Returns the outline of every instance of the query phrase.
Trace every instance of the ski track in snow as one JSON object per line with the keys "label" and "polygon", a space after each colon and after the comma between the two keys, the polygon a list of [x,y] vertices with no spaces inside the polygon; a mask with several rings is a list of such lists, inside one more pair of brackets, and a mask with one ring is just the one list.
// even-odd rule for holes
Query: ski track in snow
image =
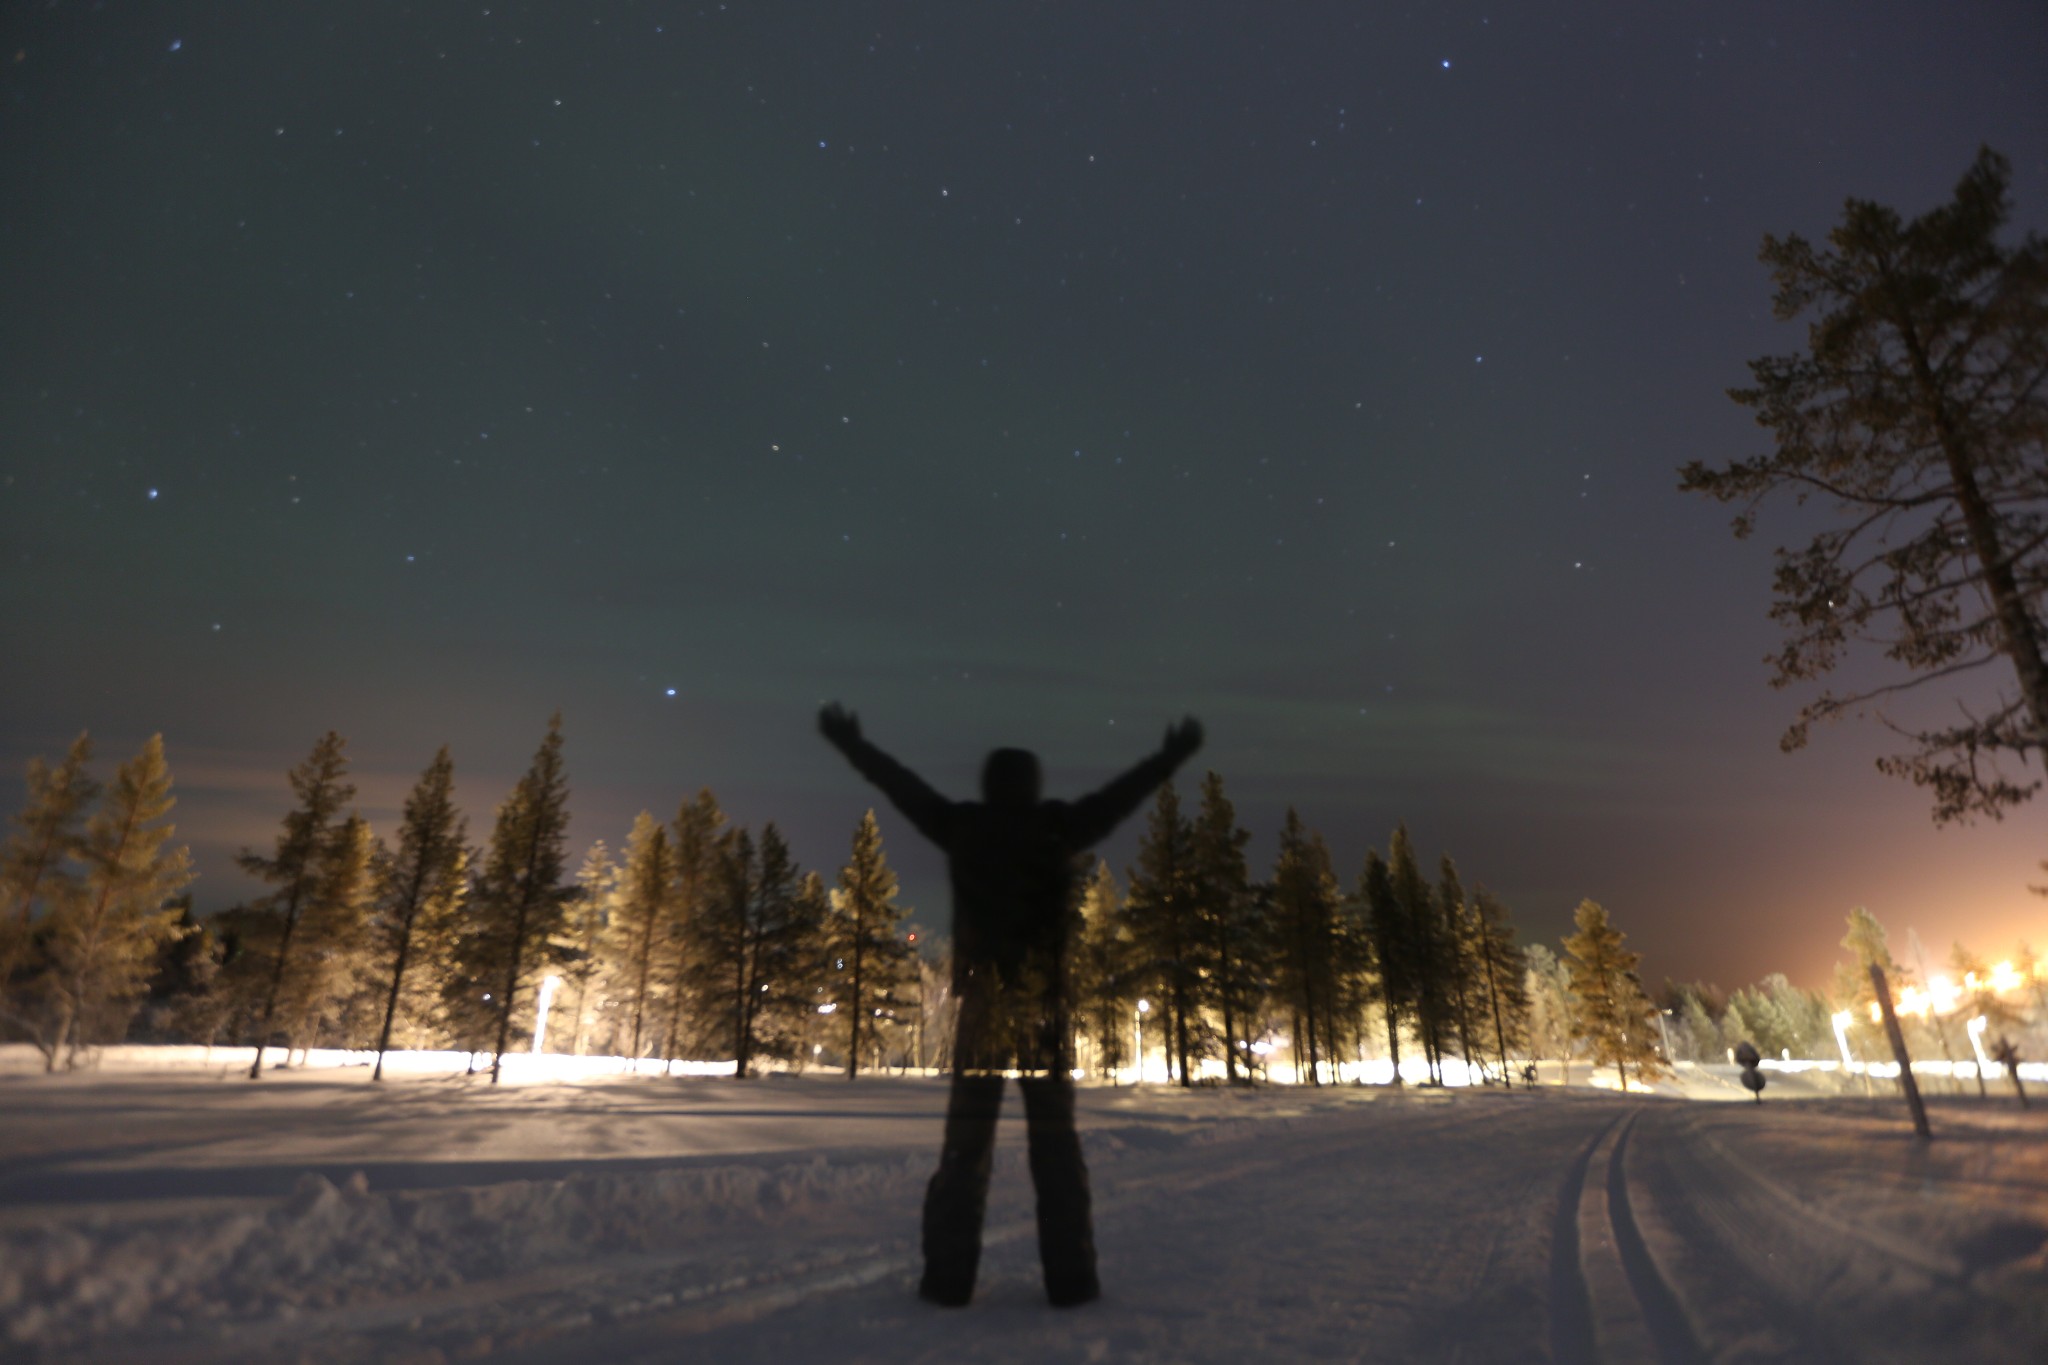
{"label": "ski track in snow", "polygon": [[0,1356],[104,1362],[590,1360],[1188,1361],[1306,1360],[1635,1362],[2030,1361],[2048,1358],[2048,1120],[1962,1101],[1935,1105],[1936,1143],[1914,1143],[1894,1103],[1705,1104],[1587,1092],[1081,1091],[1106,1296],[1081,1310],[1051,1311],[1042,1299],[1017,1097],[1007,1097],[978,1294],[967,1310],[938,1310],[915,1300],[917,1207],[935,1154],[945,1086],[928,1080],[812,1078],[790,1082],[628,1080],[493,1092],[397,1087],[386,1098],[312,1082],[250,1091],[206,1082],[69,1079],[10,1085],[0,1123]]}

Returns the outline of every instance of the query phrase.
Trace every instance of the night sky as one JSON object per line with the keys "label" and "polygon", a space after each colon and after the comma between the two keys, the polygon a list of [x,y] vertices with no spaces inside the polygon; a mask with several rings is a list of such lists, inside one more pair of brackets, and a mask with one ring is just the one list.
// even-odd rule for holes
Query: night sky
{"label": "night sky", "polygon": [[[579,849],[708,783],[739,822],[778,821],[806,866],[836,868],[871,794],[813,730],[819,703],[842,699],[883,747],[958,796],[997,743],[1039,749],[1053,794],[1078,794],[1149,751],[1172,716],[1196,713],[1246,826],[1262,872],[1289,802],[1328,837],[1347,885],[1397,820],[1506,899],[1526,937],[1555,940],[1582,896],[1602,900],[1658,978],[1824,980],[1852,904],[1944,955],[1955,937],[1996,956],[2023,933],[2048,948],[2048,904],[2024,891],[2047,847],[2038,802],[1997,825],[1936,830],[1922,794],[1873,771],[1888,737],[1873,724],[1833,726],[1792,757],[1776,746],[1801,697],[1767,687],[1769,547],[1800,524],[1782,516],[1739,545],[1721,507],[1676,492],[1677,465],[1757,452],[1766,438],[1723,392],[1804,330],[1771,320],[1761,234],[1826,232],[1851,194],[1919,212],[1945,199],[1982,142],[2012,157],[2018,224],[2048,224],[2048,10],[2038,4],[833,4],[11,5],[0,31],[0,811],[18,806],[20,765],[91,728],[103,771],[161,729],[208,910],[254,894],[229,855],[271,837],[288,800],[282,775],[328,727],[348,735],[364,809],[383,832],[437,744],[451,743],[474,838],[561,708]],[[925,921],[944,924],[943,870],[903,821],[884,812],[887,847]],[[1104,847],[1121,877],[1142,819]]]}

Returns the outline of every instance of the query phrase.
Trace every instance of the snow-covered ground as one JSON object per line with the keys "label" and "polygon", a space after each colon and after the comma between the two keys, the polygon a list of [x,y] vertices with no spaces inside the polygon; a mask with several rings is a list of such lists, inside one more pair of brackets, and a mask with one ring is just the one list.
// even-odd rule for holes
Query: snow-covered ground
{"label": "snow-covered ground", "polygon": [[[101,1361],[1158,1360],[2034,1361],[2048,1359],[2048,1103],[2022,1114],[2004,1093],[1933,1097],[1934,1143],[1915,1142],[1896,1098],[1782,1098],[1828,1086],[1774,1075],[1768,1102],[1713,1104],[1590,1090],[1197,1089],[1083,1087],[1081,1120],[1095,1186],[1105,1298],[1080,1310],[1049,1310],[1039,1290],[1017,1099],[1006,1108],[979,1296],[967,1310],[936,1310],[915,1299],[917,1205],[936,1151],[946,1089],[934,1078],[597,1076],[490,1087],[483,1079],[410,1071],[373,1089],[362,1069],[292,1069],[249,1084],[222,1053],[213,1064],[48,1076],[0,1071],[0,1357]],[[1725,1077],[1700,1071],[1679,1090],[1735,1095]]]}

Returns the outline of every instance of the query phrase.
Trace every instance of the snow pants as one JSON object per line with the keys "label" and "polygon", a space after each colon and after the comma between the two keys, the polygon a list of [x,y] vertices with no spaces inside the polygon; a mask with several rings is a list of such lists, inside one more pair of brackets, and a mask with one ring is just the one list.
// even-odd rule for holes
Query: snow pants
{"label": "snow pants", "polygon": [[[941,1304],[960,1305],[971,1299],[977,1270],[995,1137],[1005,1082],[1001,1075],[954,1074],[939,1167],[929,1184],[923,1213],[922,1242],[926,1265],[920,1295]],[[1056,1074],[1021,1079],[1027,1127],[1029,1166],[1035,1187],[1040,1253],[1049,1300],[1063,1306],[1087,1302],[1099,1294],[1088,1179],[1075,1126],[1075,1092],[1071,1078]]]}

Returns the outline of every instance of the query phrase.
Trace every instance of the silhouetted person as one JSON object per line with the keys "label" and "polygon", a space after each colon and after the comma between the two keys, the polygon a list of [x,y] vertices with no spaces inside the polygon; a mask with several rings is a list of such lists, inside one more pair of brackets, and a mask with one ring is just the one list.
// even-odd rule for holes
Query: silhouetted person
{"label": "silhouetted person", "polygon": [[953,988],[958,1007],[952,1081],[940,1164],[927,1189],[922,1234],[925,1269],[919,1295],[940,1305],[963,1306],[972,1298],[1005,1071],[1021,1072],[1042,1261],[1049,1300],[1058,1307],[1085,1303],[1099,1295],[1086,1170],[1074,1122],[1065,968],[1077,856],[1106,836],[1202,744],[1201,726],[1191,717],[1168,729],[1161,750],[1098,791],[1073,803],[1041,799],[1039,761],[1027,750],[997,749],[983,765],[981,802],[952,802],[862,737],[857,717],[833,703],[820,713],[820,729],[914,826],[947,854],[954,906]]}

